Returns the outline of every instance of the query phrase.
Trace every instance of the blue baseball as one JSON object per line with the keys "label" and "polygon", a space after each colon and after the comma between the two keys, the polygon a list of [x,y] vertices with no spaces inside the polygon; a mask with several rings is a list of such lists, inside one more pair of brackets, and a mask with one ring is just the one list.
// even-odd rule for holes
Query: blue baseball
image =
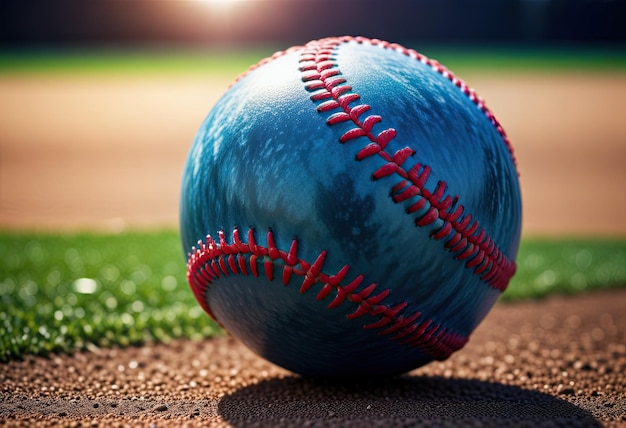
{"label": "blue baseball", "polygon": [[400,374],[435,360],[442,360],[459,350],[502,293],[515,273],[521,226],[521,198],[515,160],[509,139],[489,108],[472,89],[437,62],[401,45],[363,38],[346,37],[322,39],[278,53],[251,68],[232,85],[209,113],[192,144],[184,171],[180,206],[182,243],[188,258],[188,280],[199,303],[224,329],[267,360],[295,372],[312,376],[361,376]]}

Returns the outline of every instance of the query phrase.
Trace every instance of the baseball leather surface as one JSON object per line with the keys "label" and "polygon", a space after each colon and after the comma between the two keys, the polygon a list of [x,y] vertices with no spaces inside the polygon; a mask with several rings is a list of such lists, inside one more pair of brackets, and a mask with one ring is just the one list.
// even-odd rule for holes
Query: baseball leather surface
{"label": "baseball leather surface", "polygon": [[343,37],[319,40],[278,53],[251,68],[230,87],[206,117],[192,145],[184,172],[181,197],[181,233],[184,250],[188,257],[188,280],[199,303],[227,331],[269,361],[298,373],[317,376],[364,376],[402,373],[437,359],[444,359],[462,347],[506,287],[514,273],[521,226],[521,199],[515,162],[509,140],[493,114],[471,88],[438,63],[399,45],[362,38]]}

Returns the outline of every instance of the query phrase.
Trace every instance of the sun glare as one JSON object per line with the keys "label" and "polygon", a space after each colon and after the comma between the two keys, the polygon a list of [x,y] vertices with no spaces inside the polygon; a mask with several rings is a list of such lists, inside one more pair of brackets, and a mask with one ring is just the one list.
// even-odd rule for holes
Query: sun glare
{"label": "sun glare", "polygon": [[216,5],[226,5],[235,3],[242,0],[201,0],[204,1],[206,3]]}
{"label": "sun glare", "polygon": [[222,10],[226,11],[232,9],[237,3],[241,3],[245,0],[199,0],[200,2],[205,4],[214,10]]}

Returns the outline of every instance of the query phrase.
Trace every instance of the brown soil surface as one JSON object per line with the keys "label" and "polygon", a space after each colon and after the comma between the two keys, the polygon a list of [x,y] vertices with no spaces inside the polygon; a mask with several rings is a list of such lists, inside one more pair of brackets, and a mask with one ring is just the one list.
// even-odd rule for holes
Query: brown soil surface
{"label": "brown soil surface", "polygon": [[498,304],[472,336],[469,344],[446,361],[434,363],[397,378],[332,381],[302,378],[265,362],[229,337],[197,342],[183,341],[125,349],[98,349],[69,356],[59,355],[48,359],[32,357],[0,366],[0,426],[118,426],[123,425],[156,426],[391,426],[616,426],[626,426],[626,290],[574,297],[553,297],[545,301]]}
{"label": "brown soil surface", "polygon": [[[212,80],[186,76],[152,76],[145,79],[120,76],[3,76],[0,82],[0,227],[77,228],[84,226],[117,229],[127,226],[171,226],[177,224],[179,189],[184,161],[191,142],[205,115],[230,82],[230,77]],[[626,107],[626,75],[611,73],[593,75],[572,73],[563,75],[519,74],[502,74],[461,76],[482,95],[507,130],[515,148],[520,170],[524,204],[524,230],[526,234],[583,234],[626,235],[626,167],[626,123],[623,117]]]}

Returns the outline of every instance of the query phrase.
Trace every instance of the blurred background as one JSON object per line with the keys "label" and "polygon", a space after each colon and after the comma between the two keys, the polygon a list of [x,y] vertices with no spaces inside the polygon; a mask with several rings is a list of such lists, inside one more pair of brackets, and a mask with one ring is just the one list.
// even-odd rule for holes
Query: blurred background
{"label": "blurred background", "polygon": [[296,44],[311,39],[343,34],[368,34],[387,40],[465,44],[543,44],[548,43],[571,44],[622,44],[626,39],[625,2],[614,0],[326,0],[92,0],[58,0],[53,2],[47,1],[4,2],[1,33],[5,45],[71,46],[120,45],[205,45]]}
{"label": "blurred background", "polygon": [[99,229],[118,231],[131,227],[177,227],[178,193],[185,156],[195,133],[213,104],[237,75],[270,53],[317,38],[338,35],[360,35],[402,43],[442,62],[479,92],[505,127],[516,149],[525,203],[524,233],[528,235],[626,235],[626,200],[624,188],[626,181],[626,2],[603,0],[336,0],[104,0],[8,1],[0,5],[0,229]]}

